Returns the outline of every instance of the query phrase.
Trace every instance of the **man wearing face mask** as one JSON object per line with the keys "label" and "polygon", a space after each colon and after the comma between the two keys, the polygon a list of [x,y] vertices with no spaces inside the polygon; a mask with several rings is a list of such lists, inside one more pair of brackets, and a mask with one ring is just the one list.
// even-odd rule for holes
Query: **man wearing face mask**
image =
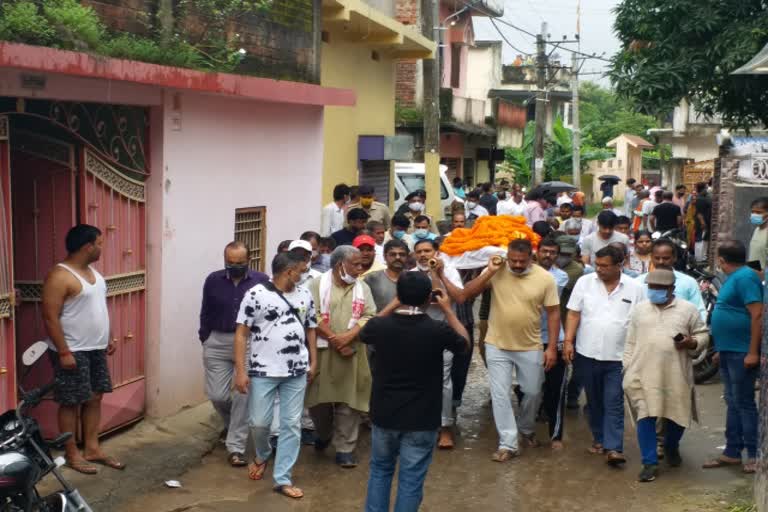
{"label": "man wearing face mask", "polygon": [[[535,437],[536,417],[540,402],[545,371],[551,370],[556,365],[560,326],[559,298],[555,280],[549,272],[534,263],[532,243],[526,239],[516,239],[509,243],[506,261],[491,260],[486,270],[477,278],[467,284],[464,291],[465,299],[474,298],[490,287],[491,293],[490,312],[485,343],[485,356],[491,393],[494,419],[499,436],[498,449],[491,458],[497,462],[506,462],[519,454],[519,436],[527,447],[540,446]],[[510,395],[513,373],[516,373],[523,399],[520,408],[519,433]],[[546,311],[548,331],[547,350],[543,351],[541,332],[541,310]]]}
{"label": "man wearing face mask", "polygon": [[430,231],[431,225],[431,221],[429,217],[425,215],[420,215],[414,219],[414,231],[412,235],[415,243],[422,240],[435,240],[438,236]]}
{"label": "man wearing face mask", "polygon": [[430,231],[436,234],[438,233],[436,227],[432,221],[432,217],[425,213],[426,192],[422,190],[418,190],[413,192],[412,192],[406,196],[406,202],[403,206],[407,207],[403,214],[409,221],[408,233],[412,234],[415,229],[415,219],[420,216],[425,215],[430,219]]}
{"label": "man wearing face mask", "polygon": [[307,264],[306,268],[302,274],[300,282],[297,284],[306,285],[309,280],[320,276],[322,273],[313,269],[308,265],[310,264],[313,252],[310,242],[303,240],[293,240],[288,247],[288,252],[291,252],[301,257]]}
{"label": "man wearing face mask", "polygon": [[667,462],[671,467],[679,467],[682,463],[679,448],[679,444],[685,429],[690,427],[691,420],[698,420],[695,400],[692,359],[708,344],[707,328],[694,305],[675,297],[675,276],[671,270],[653,270],[647,275],[648,301],[638,305],[632,314],[629,324],[623,356],[623,388],[632,418],[636,422],[638,440],[642,457],[642,469],[638,481],[649,482],[656,479],[658,465],[656,419],[665,419],[665,433],[663,447]]}
{"label": "man wearing face mask", "polygon": [[368,286],[363,280],[358,279],[363,271],[360,250],[350,246],[340,246],[335,249],[331,256],[332,269],[310,283],[309,287],[318,313],[318,375],[307,389],[306,402],[316,429],[317,440],[315,446],[316,451],[322,451],[333,442],[336,452],[336,464],[344,468],[353,468],[358,465],[354,452],[357,445],[361,413],[368,412],[371,389],[371,377],[367,355],[360,345],[358,335],[365,323],[376,314],[376,306]]}
{"label": "man wearing face mask", "polygon": [[322,273],[329,269],[324,264],[320,250],[320,243],[321,237],[317,232],[311,231],[305,231],[298,239],[308,242],[312,250],[309,264],[310,268]]}
{"label": "man wearing face mask", "polygon": [[362,208],[355,208],[357,209],[350,210],[347,215],[347,226],[340,230],[333,233],[331,236],[338,246],[347,245],[351,245],[356,237],[363,231],[368,220],[368,215]]}
{"label": "man wearing face mask", "polygon": [[410,252],[412,251],[414,242],[412,235],[408,234],[408,230],[410,226],[410,221],[404,214],[395,214],[392,219],[392,226],[385,234],[384,242],[385,244],[391,240],[398,240],[404,242],[408,247]]}
{"label": "man wearing face mask", "polygon": [[[429,276],[432,281],[433,289],[445,294],[451,299],[452,303],[462,304],[465,300],[462,293],[463,285],[461,277],[457,269],[451,265],[447,265],[438,255],[439,245],[434,241],[428,240],[416,241],[414,250],[416,261],[416,267],[410,270],[422,272]],[[438,449],[452,449],[454,445],[453,427],[455,423],[453,408],[453,385],[452,378],[453,352],[444,351],[442,417],[441,428],[438,443]],[[437,303],[427,308],[426,314],[436,320],[445,321],[445,315]],[[434,261],[434,265],[429,263]]]}
{"label": "man wearing face mask", "polygon": [[749,245],[748,262],[758,262],[764,273],[768,256],[768,197],[761,197],[754,200],[751,204],[750,224],[755,227]]}
{"label": "man wearing face mask", "polygon": [[255,286],[269,281],[268,275],[248,269],[249,251],[246,245],[239,241],[229,242],[224,251],[225,268],[212,273],[205,279],[200,317],[199,339],[203,344],[203,361],[206,379],[206,393],[227,427],[226,434],[226,446],[229,453],[228,460],[232,466],[243,466],[247,465],[244,455],[248,436],[247,413],[247,396],[239,393],[231,394],[235,367],[233,355],[234,336],[238,311],[245,292]]}
{"label": "man wearing face mask", "polygon": [[489,214],[488,210],[480,204],[480,194],[477,190],[473,190],[467,193],[467,198],[465,204],[465,212],[466,218],[470,223],[474,222],[478,218]]}
{"label": "man wearing face mask", "polygon": [[374,186],[364,184],[359,186],[358,192],[359,198],[359,202],[350,205],[348,210],[359,209],[364,210],[368,215],[369,221],[374,221],[382,223],[387,229],[390,224],[390,212],[388,207],[384,204],[374,200]]}

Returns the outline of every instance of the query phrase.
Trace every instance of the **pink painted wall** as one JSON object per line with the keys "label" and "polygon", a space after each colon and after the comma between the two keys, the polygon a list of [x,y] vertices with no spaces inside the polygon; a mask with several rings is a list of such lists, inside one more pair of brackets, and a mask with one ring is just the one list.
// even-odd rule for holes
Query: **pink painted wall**
{"label": "pink painted wall", "polygon": [[[319,228],[320,193],[323,155],[322,108],[264,104],[196,94],[180,93],[179,101],[174,101],[172,93],[165,93],[163,113],[153,115],[151,130],[153,138],[153,173],[149,183],[148,220],[148,271],[149,275],[147,352],[148,414],[156,416],[172,414],[185,405],[198,403],[205,399],[201,350],[197,334],[202,285],[207,273],[223,267],[223,248],[233,237],[235,207],[267,206],[267,270],[280,240],[297,238],[304,230]],[[180,103],[180,111],[173,111],[174,103]]]}

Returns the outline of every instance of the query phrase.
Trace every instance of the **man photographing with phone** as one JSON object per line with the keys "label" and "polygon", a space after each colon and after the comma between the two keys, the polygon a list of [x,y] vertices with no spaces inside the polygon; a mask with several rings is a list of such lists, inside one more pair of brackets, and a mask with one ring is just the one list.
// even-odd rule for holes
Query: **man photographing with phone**
{"label": "man photographing with phone", "polygon": [[697,416],[694,388],[692,358],[707,345],[708,337],[707,328],[695,306],[675,296],[675,275],[671,270],[661,269],[647,273],[648,301],[636,305],[630,320],[623,357],[623,387],[632,417],[637,425],[637,433],[642,459],[642,470],[638,478],[640,482],[651,482],[657,477],[658,459],[656,437],[656,418],[666,418],[664,452],[667,463],[672,467],[679,467],[682,462],[679,450],[679,443],[684,431]]}

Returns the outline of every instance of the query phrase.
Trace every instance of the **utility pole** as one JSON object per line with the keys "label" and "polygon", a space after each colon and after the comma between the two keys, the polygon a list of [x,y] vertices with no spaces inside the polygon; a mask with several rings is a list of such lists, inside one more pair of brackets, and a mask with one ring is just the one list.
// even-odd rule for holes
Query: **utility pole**
{"label": "utility pole", "polygon": [[572,161],[572,178],[573,184],[577,189],[581,189],[580,176],[580,135],[579,112],[579,83],[578,79],[579,63],[579,59],[576,53],[572,53],[572,80],[571,84],[572,92],[572,148],[573,152]]}
{"label": "utility pole", "polygon": [[442,218],[443,214],[440,199],[440,175],[439,170],[440,156],[439,152],[440,130],[440,110],[439,106],[440,90],[440,46],[442,30],[436,26],[439,17],[438,8],[438,0],[421,0],[422,34],[437,43],[434,59],[423,59],[423,115],[424,119],[423,134],[425,173],[425,190],[427,194],[426,211],[437,220]]}
{"label": "utility pole", "polygon": [[535,110],[534,166],[534,176],[533,185],[536,186],[543,182],[544,172],[544,144],[547,119],[546,91],[547,81],[548,59],[546,52],[547,25],[544,21],[541,26],[541,33],[537,35],[536,39],[537,49],[536,66],[537,74],[537,86]]}

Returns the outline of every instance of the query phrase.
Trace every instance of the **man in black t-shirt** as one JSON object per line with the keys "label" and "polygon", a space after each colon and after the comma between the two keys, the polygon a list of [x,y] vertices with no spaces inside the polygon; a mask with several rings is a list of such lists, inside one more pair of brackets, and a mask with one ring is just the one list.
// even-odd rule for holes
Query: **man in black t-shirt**
{"label": "man in black t-shirt", "polygon": [[662,232],[682,227],[682,212],[679,206],[673,203],[674,194],[670,191],[665,191],[662,196],[663,200],[662,203],[655,207],[652,212],[649,221],[652,230]]}
{"label": "man in black t-shirt", "polygon": [[399,456],[400,462],[396,510],[417,510],[423,498],[423,485],[431,460],[441,422],[443,382],[443,350],[459,353],[469,350],[468,334],[451,307],[451,301],[447,294],[437,291],[435,299],[445,316],[445,321],[437,321],[425,314],[432,295],[432,282],[426,274],[419,272],[402,272],[397,283],[397,299],[367,323],[360,333],[360,340],[375,347],[376,354],[370,410],[370,415],[373,425],[370,470],[365,511],[374,512],[388,512],[392,477]]}
{"label": "man in black t-shirt", "polygon": [[712,200],[707,191],[707,184],[703,182],[696,184],[697,198],[695,203],[696,213],[696,241],[710,241],[710,231],[712,212]]}

